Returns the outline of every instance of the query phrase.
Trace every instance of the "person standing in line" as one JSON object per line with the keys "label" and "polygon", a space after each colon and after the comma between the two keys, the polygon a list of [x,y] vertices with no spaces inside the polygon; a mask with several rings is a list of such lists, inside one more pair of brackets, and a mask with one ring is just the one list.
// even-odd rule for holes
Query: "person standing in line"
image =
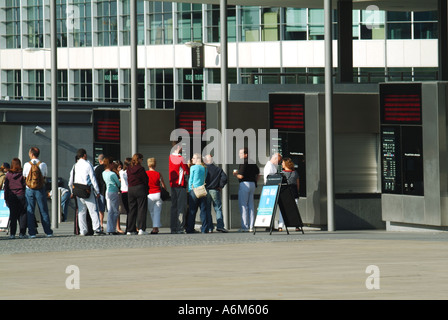
{"label": "person standing in line", "polygon": [[1,190],[5,187],[3,187],[6,174],[10,168],[10,165],[8,163],[4,162],[0,168],[0,190]]}
{"label": "person standing in line", "polygon": [[148,209],[151,215],[152,220],[153,224],[153,228],[150,234],[158,234],[161,226],[160,216],[162,208],[163,202],[161,199],[161,187],[166,188],[162,175],[156,171],[156,158],[147,158],[148,171],[146,173],[148,177],[149,184],[148,205]]}
{"label": "person standing in line", "polygon": [[[122,191],[121,192],[123,181],[122,183],[121,173],[123,170],[123,162],[119,160],[114,161],[114,163],[116,167],[115,173],[116,173],[118,178],[120,182],[119,198],[118,215],[116,226],[116,231],[118,234],[122,234],[126,233],[121,229],[121,221],[120,216],[123,212],[124,208],[123,204],[123,200]],[[127,214],[127,211],[124,212]]]}
{"label": "person standing in line", "polygon": [[243,161],[243,163],[239,165],[239,169],[233,172],[233,174],[239,181],[238,201],[241,215],[241,232],[252,232],[255,220],[254,203],[254,194],[257,184],[257,182],[260,171],[257,165],[249,162],[248,155],[248,148],[244,148],[239,151],[239,156]]}
{"label": "person standing in line", "polygon": [[105,157],[104,154],[100,154],[97,159],[99,164],[96,166],[94,168],[95,177],[99,187],[99,195],[97,198],[97,203],[100,220],[100,225],[103,230],[103,226],[104,214],[106,210],[106,205],[105,194],[106,190],[105,183],[102,176],[102,172],[105,170],[103,162]]}
{"label": "person standing in line", "polygon": [[[119,172],[121,187],[120,189],[121,193],[121,200],[122,206],[126,215],[127,216],[129,212],[128,193],[128,186],[127,169],[129,166],[131,162],[131,157],[130,159],[129,157],[124,160],[122,169]],[[116,230],[120,233],[126,233],[122,231],[121,232],[121,228]]]}
{"label": "person standing in line", "polygon": [[[43,182],[42,186],[35,189],[26,186],[25,194],[27,202],[27,218],[28,230],[30,238],[35,238],[37,231],[36,227],[35,208],[37,202],[40,212],[42,225],[48,238],[53,236],[53,231],[51,228],[50,219],[48,209],[46,188]],[[36,147],[31,147],[29,153],[30,161],[25,163],[23,167],[23,175],[26,179],[32,168],[32,164],[37,165],[44,182],[47,174],[47,165],[39,160],[40,150]]]}
{"label": "person standing in line", "polygon": [[[298,172],[295,169],[295,165],[291,158],[284,158],[282,164],[282,171],[287,179],[288,185],[295,200],[296,204],[297,206],[298,204],[300,188],[300,181]],[[296,232],[297,231],[301,230],[298,228],[296,228]]]}
{"label": "person standing in line", "polygon": [[19,234],[19,238],[26,238],[27,220],[27,205],[25,195],[25,191],[26,187],[24,178],[22,172],[21,162],[17,157],[11,160],[11,168],[6,172],[4,183],[5,201],[10,210],[10,239],[15,239],[15,235],[17,230],[17,222],[19,222],[20,229]]}
{"label": "person standing in line", "polygon": [[110,235],[114,235],[118,234],[116,228],[117,224],[117,220],[119,216],[119,193],[121,185],[117,173],[112,170],[113,165],[114,165],[112,160],[110,157],[106,157],[103,162],[105,170],[103,171],[102,176],[106,186],[106,196],[108,215],[106,232]]}
{"label": "person standing in line", "polygon": [[[263,175],[264,173],[264,183],[266,186],[268,176],[271,175],[278,173],[278,168],[282,161],[282,156],[278,153],[274,153],[267,162],[264,168]],[[278,231],[282,231],[284,227],[284,222],[283,218],[279,209],[276,210],[279,212],[279,222]]]}
{"label": "person standing in line", "polygon": [[87,153],[85,149],[78,149],[76,157],[77,160],[71,171],[68,185],[70,190],[73,190],[74,183],[90,186],[91,190],[89,198],[84,198],[76,197],[77,201],[79,226],[81,236],[85,236],[88,232],[87,219],[87,211],[92,219],[92,226],[95,236],[104,235],[101,228],[98,209],[96,200],[99,196],[99,187],[95,175],[93,167],[87,159]]}
{"label": "person standing in line", "polygon": [[173,153],[169,156],[169,180],[171,191],[171,203],[170,222],[171,234],[179,234],[184,233],[185,223],[187,212],[187,189],[186,191],[187,182],[184,176],[189,175],[189,166],[186,164],[182,155],[182,148],[180,144],[175,144]]}
{"label": "person standing in line", "polygon": [[200,216],[202,224],[201,229],[201,233],[209,233],[213,228],[211,214],[211,212],[207,210],[207,197],[197,198],[193,189],[204,185],[207,173],[206,165],[203,162],[200,153],[194,153],[192,160],[192,164],[190,168],[189,187],[189,211],[187,221],[187,233],[193,233],[195,232],[194,228],[196,215],[198,208],[200,208]]}
{"label": "person standing in line", "polygon": [[[225,186],[227,184],[228,178],[225,172],[221,168],[214,164],[213,159],[210,154],[204,157],[207,168],[206,184],[206,188],[208,192],[207,197],[207,208],[208,214],[211,218],[211,210],[212,202],[216,215],[216,230],[220,232],[227,233],[227,229],[225,229],[222,208],[222,200],[221,191]],[[213,230],[213,226],[211,231]]]}
{"label": "person standing in line", "polygon": [[127,170],[128,182],[128,191],[129,211],[127,219],[127,235],[137,234],[138,229],[138,235],[144,235],[148,234],[146,231],[146,218],[148,205],[147,201],[148,189],[148,177],[144,168],[142,167],[143,155],[139,153],[135,153],[132,158],[131,163]]}

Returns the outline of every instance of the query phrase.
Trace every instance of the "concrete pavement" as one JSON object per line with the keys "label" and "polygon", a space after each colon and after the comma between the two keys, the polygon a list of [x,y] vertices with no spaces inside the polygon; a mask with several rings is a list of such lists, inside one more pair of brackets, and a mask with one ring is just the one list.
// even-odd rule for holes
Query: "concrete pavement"
{"label": "concrete pavement", "polygon": [[31,299],[112,299],[137,300],[141,299],[178,300],[284,300],[313,299],[374,300],[379,299],[444,300],[448,298],[448,232],[436,232],[344,231],[327,232],[305,229],[305,234],[290,230],[290,234],[275,232],[271,235],[263,230],[257,229],[256,234],[232,231],[228,233],[170,235],[169,229],[162,229],[159,235],[82,237],[73,235],[73,222],[61,223],[53,238],[45,238],[40,227],[37,239],[21,239],[9,240],[5,233],[0,233],[0,300]]}

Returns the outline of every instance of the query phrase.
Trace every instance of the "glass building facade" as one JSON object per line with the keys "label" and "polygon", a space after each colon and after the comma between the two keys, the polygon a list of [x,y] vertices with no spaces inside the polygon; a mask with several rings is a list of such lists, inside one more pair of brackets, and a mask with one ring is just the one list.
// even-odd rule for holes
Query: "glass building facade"
{"label": "glass building facade", "polygon": [[[68,52],[67,56],[73,56],[83,49],[91,49],[92,60],[87,63],[68,63],[69,67],[58,70],[58,94],[60,100],[112,102],[130,102],[130,67],[119,60],[127,58],[123,53],[130,44],[130,0],[57,0],[57,43],[59,48]],[[176,48],[192,41],[207,43],[220,42],[219,5],[149,1],[137,0],[137,21],[138,45],[146,48],[146,55],[150,55],[153,50],[166,50],[156,52],[172,52],[165,58],[173,60],[181,53]],[[264,43],[268,45],[321,42],[324,38],[324,12],[320,9],[242,6],[228,6],[228,44],[242,47],[251,43]],[[218,66],[199,68],[179,66],[171,61],[157,66],[146,67],[147,63],[139,63],[138,78],[138,103],[141,108],[173,108],[175,100],[206,100],[204,83],[220,83],[220,70]],[[41,0],[0,0],[0,51],[2,58],[22,52],[48,51],[50,44],[50,29],[49,2]],[[393,12],[353,10],[353,40],[358,41],[376,41],[383,42],[397,40],[421,41],[437,39],[437,12]],[[323,67],[312,65],[293,65],[284,62],[277,65],[248,66],[237,60],[228,70],[229,83],[269,84],[274,83],[294,84],[323,83]],[[25,67],[17,63],[1,64],[0,75],[0,94],[2,99],[46,100],[50,98],[50,67],[48,63],[38,68]],[[412,65],[390,66],[354,67],[354,82],[376,82],[400,80],[420,81],[437,79],[437,65]],[[115,63],[104,66],[100,57],[95,56],[96,48],[124,48],[116,58]],[[334,14],[334,27],[337,31],[337,15]]]}

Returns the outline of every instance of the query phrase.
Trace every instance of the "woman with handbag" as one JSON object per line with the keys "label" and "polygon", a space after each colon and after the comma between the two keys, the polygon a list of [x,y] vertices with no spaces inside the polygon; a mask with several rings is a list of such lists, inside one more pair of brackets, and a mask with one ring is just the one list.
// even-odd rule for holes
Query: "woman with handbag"
{"label": "woman with handbag", "polygon": [[161,198],[161,188],[166,188],[163,178],[160,173],[155,170],[156,166],[156,158],[148,158],[147,161],[148,169],[146,172],[148,179],[149,193],[147,197],[148,199],[148,209],[150,213],[152,220],[153,224],[153,228],[150,234],[158,234],[159,230],[159,227],[161,227],[160,216],[163,202]]}
{"label": "woman with handbag", "polygon": [[212,222],[211,212],[207,212],[207,192],[205,188],[205,181],[207,173],[206,166],[202,160],[200,153],[195,153],[192,158],[190,171],[189,184],[189,211],[187,221],[187,233],[193,233],[195,232],[194,228],[197,209],[200,208],[200,216],[202,224],[201,229],[201,233],[207,233],[213,229]]}
{"label": "woman with handbag", "polygon": [[146,228],[147,202],[148,188],[148,177],[145,170],[142,166],[143,159],[143,155],[139,153],[135,153],[132,158],[131,163],[127,170],[128,182],[128,192],[129,212],[128,212],[126,228],[127,235],[137,234],[138,229],[138,235],[147,235]]}

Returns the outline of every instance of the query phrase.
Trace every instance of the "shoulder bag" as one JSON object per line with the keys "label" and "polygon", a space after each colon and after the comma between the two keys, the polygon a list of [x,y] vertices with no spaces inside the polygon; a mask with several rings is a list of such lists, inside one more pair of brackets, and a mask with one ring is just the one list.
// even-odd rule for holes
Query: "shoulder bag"
{"label": "shoulder bag", "polygon": [[[195,188],[193,185],[193,190],[195,194],[196,198],[198,198],[199,199],[207,196],[207,191],[205,187],[205,182],[204,184],[200,186]],[[207,174],[207,170],[206,168],[205,175],[206,176]]]}
{"label": "shoulder bag", "polygon": [[[74,196],[85,199],[90,197],[91,193],[91,187],[88,185],[81,184],[77,183],[73,183],[73,188],[72,192]],[[75,178],[75,167],[73,167],[73,182]]]}

